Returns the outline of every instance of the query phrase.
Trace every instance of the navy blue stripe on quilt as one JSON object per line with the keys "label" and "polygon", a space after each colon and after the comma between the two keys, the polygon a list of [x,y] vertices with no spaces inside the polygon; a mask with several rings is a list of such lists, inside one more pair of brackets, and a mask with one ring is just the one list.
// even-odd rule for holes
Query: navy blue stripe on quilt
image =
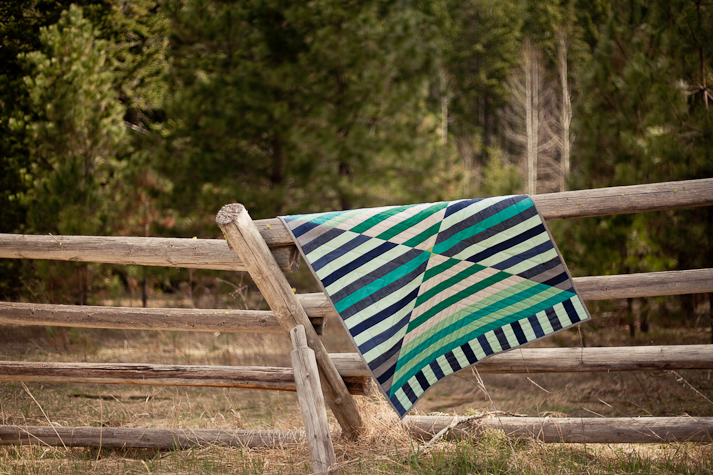
{"label": "navy blue stripe on quilt", "polygon": [[461,346],[461,348],[469,363],[472,364],[476,363],[478,360],[469,343],[466,342],[465,344]]}
{"label": "navy blue stripe on quilt", "polygon": [[[521,195],[508,198],[500,201],[476,213],[444,230],[439,231],[438,237],[436,243],[437,244],[445,241],[461,231],[476,225],[481,221],[494,215],[520,201],[528,198],[524,195]],[[451,206],[448,206],[446,216],[454,213],[449,213]],[[478,202],[473,200],[469,205]]]}
{"label": "navy blue stripe on quilt", "polygon": [[[395,303],[384,309],[353,327],[349,329],[350,334],[355,337],[368,330],[375,325],[383,321],[390,316],[394,315],[415,300],[418,295],[419,288],[415,288],[414,290]],[[400,322],[391,325],[391,328],[386,332],[391,332],[392,335],[401,329]],[[407,324],[410,317],[411,312],[408,312],[406,319]],[[398,328],[392,331],[393,327],[398,325]],[[372,336],[373,338],[377,339],[381,336]],[[362,354],[366,351],[362,350]]]}
{"label": "navy blue stripe on quilt", "polygon": [[[393,347],[386,351],[384,353],[368,363],[369,368],[373,371],[377,370],[379,368],[391,358],[401,350],[403,340],[398,341]],[[390,373],[393,374],[393,369]],[[393,364],[394,368],[395,368],[395,363]]]}
{"label": "navy blue stripe on quilt", "polygon": [[484,335],[479,335],[477,339],[486,356],[494,353],[487,339]]}
{"label": "navy blue stripe on quilt", "polygon": [[395,323],[391,327],[379,334],[374,336],[370,339],[358,346],[359,350],[363,354],[385,342],[394,335],[399,332],[402,328],[408,324],[411,313],[410,311],[402,319]]}
{"label": "navy blue stripe on quilt", "polygon": [[411,250],[390,261],[357,279],[353,282],[332,293],[331,296],[332,301],[336,303],[360,289],[398,268],[406,264],[415,258],[421,255],[423,251],[417,250]]}
{"label": "navy blue stripe on quilt", "polygon": [[[502,222],[488,228],[477,234],[466,239],[452,247],[447,251],[449,256],[455,255],[469,247],[503,232],[510,228],[519,224],[537,214],[537,210],[531,206],[526,209],[522,212]],[[478,223],[475,221],[474,225]]]}
{"label": "navy blue stripe on quilt", "polygon": [[452,351],[449,351],[444,355],[446,360],[449,364],[453,372],[457,372],[458,371],[462,368],[457,360],[457,359]]}
{"label": "navy blue stripe on quilt", "polygon": [[571,298],[563,302],[562,302],[562,303],[572,323],[576,323],[580,321],[581,320],[578,315],[578,314],[571,301]]}
{"label": "navy blue stripe on quilt", "polygon": [[407,383],[406,382],[402,388],[401,388],[406,396],[413,405],[417,402],[418,398],[408,382]]}
{"label": "navy blue stripe on quilt", "polygon": [[545,334],[536,315],[534,315],[529,317],[528,316],[528,320],[535,333],[536,337],[539,338],[543,337]]}
{"label": "navy blue stripe on quilt", "polygon": [[437,361],[434,361],[429,364],[435,376],[438,380],[442,379],[444,376],[444,374],[440,366]]}
{"label": "navy blue stripe on quilt", "polygon": [[523,331],[522,327],[518,321],[514,322],[513,322],[509,325],[511,326],[516,337],[519,343],[522,345],[526,344],[528,341],[526,336]]}
{"label": "navy blue stripe on quilt", "polygon": [[[372,239],[371,237],[363,235],[356,235],[353,239],[341,246],[327,253],[312,263],[312,267],[316,273],[325,266],[329,264],[333,261],[343,256],[357,247]],[[386,250],[392,249],[396,245],[389,245]],[[380,248],[382,246],[378,246],[375,250]],[[390,243],[385,243],[381,245],[390,244]]]}
{"label": "navy blue stripe on quilt", "polygon": [[444,219],[459,211],[481,200],[482,199],[466,199],[457,202],[453,202],[449,203],[444,214]]}
{"label": "navy blue stripe on quilt", "polygon": [[569,279],[569,277],[566,272],[563,272],[558,275],[553,277],[547,281],[543,282],[544,285],[555,286]]}
{"label": "navy blue stripe on quilt", "polygon": [[531,268],[517,275],[526,279],[531,279],[556,267],[562,264],[561,260],[558,256],[548,261]]}
{"label": "navy blue stripe on quilt", "polygon": [[424,375],[422,371],[419,371],[415,376],[423,391],[426,391],[430,386],[430,385],[427,379]]}
{"label": "navy blue stripe on quilt", "polygon": [[[546,232],[544,225],[540,224],[521,233],[507,240],[501,242],[470,257],[465,260],[472,262],[479,262],[495,255],[503,252],[527,240]],[[448,253],[450,256],[450,249]]]}
{"label": "navy blue stripe on quilt", "polygon": [[291,229],[292,232],[295,238],[299,238],[302,235],[306,233],[319,226],[321,224],[308,221],[300,225],[295,228]]}
{"label": "navy blue stripe on quilt", "polygon": [[315,238],[311,240],[307,243],[301,246],[303,253],[306,255],[310,254],[312,251],[320,247],[330,241],[334,239],[347,231],[337,228],[332,228]]}
{"label": "navy blue stripe on quilt", "polygon": [[501,347],[503,351],[511,348],[511,347],[507,338],[505,334],[502,329],[503,328],[496,328],[494,331],[495,336],[496,336]]}
{"label": "navy blue stripe on quilt", "polygon": [[389,242],[384,242],[384,243],[355,259],[351,262],[339,268],[335,269],[332,273],[321,279],[324,286],[327,287],[341,278],[371,261],[399,245]]}
{"label": "navy blue stripe on quilt", "polygon": [[562,327],[561,323],[556,313],[553,308],[548,308],[545,312],[548,319],[554,331],[560,330]]}
{"label": "navy blue stripe on quilt", "polygon": [[[340,312],[340,315],[344,321],[371,305],[375,302],[397,291],[418,278],[420,279],[428,264],[428,261],[425,261],[414,270],[379,290],[373,294],[357,302]],[[333,302],[336,304],[339,302],[335,301]]]}
{"label": "navy blue stripe on quilt", "polygon": [[534,257],[539,254],[541,254],[553,249],[553,245],[551,241],[547,241],[539,245],[529,249],[522,253],[505,260],[497,264],[490,266],[499,270],[504,270]]}
{"label": "navy blue stripe on quilt", "polygon": [[392,405],[399,414],[403,414],[407,411],[406,410],[396,396],[396,395],[389,397],[389,399]]}

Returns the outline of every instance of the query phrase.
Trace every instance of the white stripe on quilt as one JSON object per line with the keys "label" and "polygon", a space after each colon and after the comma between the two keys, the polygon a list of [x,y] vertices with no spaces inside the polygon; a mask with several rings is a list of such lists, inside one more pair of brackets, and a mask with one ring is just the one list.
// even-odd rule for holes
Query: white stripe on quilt
{"label": "white stripe on quilt", "polygon": [[[380,256],[375,258],[359,267],[359,272],[350,272],[345,275],[325,288],[329,295],[333,295],[352,283],[413,249],[409,247],[399,245],[387,251]],[[358,256],[363,254],[378,246],[366,248],[361,245],[337,259],[330,264],[332,271],[342,267],[355,259],[353,253],[357,253]],[[380,245],[385,242],[378,239],[372,239],[368,242],[374,242]],[[330,271],[325,277],[331,273]]]}

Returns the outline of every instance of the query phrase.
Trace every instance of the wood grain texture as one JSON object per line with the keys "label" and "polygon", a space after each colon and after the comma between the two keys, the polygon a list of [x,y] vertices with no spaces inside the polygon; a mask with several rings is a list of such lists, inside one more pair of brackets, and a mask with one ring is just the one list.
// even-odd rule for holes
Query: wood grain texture
{"label": "wood grain texture", "polygon": [[[236,254],[230,250],[225,240],[217,239],[201,239],[138,237],[65,236],[5,234],[0,234],[0,258],[27,259],[45,259],[84,262],[136,265],[209,269],[236,271],[246,271],[245,267]],[[299,254],[290,239],[285,245],[272,247],[272,252],[282,272],[293,272],[299,267]]]}
{"label": "wood grain texture", "polygon": [[574,278],[575,286],[585,300],[598,300],[622,298],[649,297],[653,296],[676,295],[713,292],[713,268],[702,269],[617,275],[586,277],[580,277]]}
{"label": "wood grain texture", "polygon": [[309,347],[313,349],[319,367],[322,387],[325,398],[347,438],[354,439],[362,432],[363,422],[356,405],[322,343],[314,331],[304,310],[278,266],[267,245],[255,226],[247,210],[241,204],[232,204],[222,208],[216,217],[216,222],[220,227],[231,247],[239,256],[268,304],[283,328],[287,332],[298,325],[304,325]]}
{"label": "wood grain texture", "polygon": [[[284,334],[284,331],[271,311],[224,309],[189,309],[89,306],[64,305],[0,302],[0,324],[61,326],[70,327],[155,330],[215,332]],[[310,317],[311,324],[319,335],[323,334],[326,317]]]}
{"label": "wood grain texture", "polygon": [[[107,384],[174,386],[215,387],[296,391],[295,375],[292,368],[257,366],[168,365],[117,363],[66,363],[44,362],[12,362],[2,361],[0,365],[0,381],[14,381],[54,383]],[[368,375],[345,376],[343,381],[352,395],[370,395],[371,379]]]}
{"label": "wood grain texture", "polygon": [[[713,178],[703,179],[594,189],[535,195],[531,197],[545,220],[553,220],[622,214],[697,207],[713,205]],[[270,247],[294,244],[292,238],[280,219],[274,218],[257,221],[261,234]]]}
{"label": "wood grain texture", "polygon": [[[597,300],[685,294],[713,292],[713,269],[690,270],[614,275],[583,277],[573,277],[574,284],[583,300]],[[324,293],[298,294],[298,299],[308,316],[315,316],[334,317],[338,315]]]}
{"label": "wood grain texture", "polygon": [[139,448],[182,449],[216,446],[243,447],[255,448],[260,447],[277,447],[304,442],[300,432],[288,431],[275,431],[196,429],[125,428],[93,427],[4,426],[0,426],[0,445],[35,445],[68,447]]}
{"label": "wood grain texture", "polygon": [[[591,372],[652,371],[690,369],[713,369],[713,345],[677,345],[667,346],[615,347],[591,348],[524,348],[494,355],[474,366],[480,374],[530,373]],[[368,369],[357,353],[331,353],[330,357],[342,376],[365,376],[369,374]],[[470,367],[462,371],[471,372]]]}
{"label": "wood grain texture", "polygon": [[713,205],[713,178],[705,179],[603,188],[537,195],[532,197],[543,218],[549,220],[622,214],[696,207]]}
{"label": "wood grain texture", "polygon": [[[713,442],[713,417],[658,417],[606,418],[546,418],[524,417],[488,417],[468,419],[464,418],[445,435],[450,438],[465,438],[475,436],[487,429],[501,429],[511,438],[532,438],[549,443],[634,443]],[[446,428],[457,419],[453,416],[407,416],[403,421],[412,436],[420,438],[429,438]]]}
{"label": "wood grain texture", "polygon": [[297,390],[298,400],[305,428],[306,438],[309,448],[313,471],[317,473],[328,473],[332,475],[337,475],[338,471],[335,467],[337,462],[329,427],[324,399],[319,378],[319,372],[314,352],[308,345],[304,325],[298,325],[289,331],[293,346],[291,357]]}

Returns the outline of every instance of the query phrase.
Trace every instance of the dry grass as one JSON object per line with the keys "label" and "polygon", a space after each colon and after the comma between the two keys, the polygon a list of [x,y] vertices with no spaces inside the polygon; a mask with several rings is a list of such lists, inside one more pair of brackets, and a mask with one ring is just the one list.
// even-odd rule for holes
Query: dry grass
{"label": "dry grass", "polygon": [[[497,431],[486,432],[474,440],[455,442],[440,440],[423,450],[423,442],[411,439],[385,401],[379,396],[356,398],[366,421],[367,432],[356,444],[339,438],[334,442],[342,473],[484,473],[501,474],[553,473],[668,473],[713,474],[713,446],[705,444],[588,445],[544,444],[533,441],[511,441]],[[3,424],[132,427],[254,429],[302,430],[302,423],[295,394],[283,392],[198,388],[41,384],[4,383],[0,385],[0,416]],[[682,372],[537,375],[482,375],[486,394],[471,374],[461,373],[438,384],[416,407],[418,413],[443,412],[462,414],[496,409],[534,416],[713,415],[713,382],[709,371]],[[249,335],[16,327],[4,327],[0,333],[0,358],[8,360],[110,362],[289,366],[290,339],[280,335]],[[261,473],[302,474],[311,472],[307,447],[303,444],[276,449],[233,449],[214,447],[181,451],[122,450],[38,447],[0,447],[0,473]],[[632,340],[624,328],[606,328],[587,324],[582,332],[568,331],[538,343],[542,346],[578,346],[584,337],[588,346],[699,343],[710,341],[710,330],[656,328]],[[330,352],[353,351],[348,338],[337,321],[330,321],[324,341]],[[335,433],[340,432],[334,419],[329,419]]]}

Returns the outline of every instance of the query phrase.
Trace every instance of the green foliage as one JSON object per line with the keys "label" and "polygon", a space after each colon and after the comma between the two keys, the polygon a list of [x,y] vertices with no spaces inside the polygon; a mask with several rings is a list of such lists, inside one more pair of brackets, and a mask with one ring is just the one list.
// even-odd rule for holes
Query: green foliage
{"label": "green foliage", "polygon": [[229,4],[207,0],[177,1],[168,2],[167,12],[172,21],[173,99],[170,111],[177,124],[170,141],[171,160],[163,171],[175,179],[173,199],[185,216],[196,212],[206,216],[228,201],[242,201],[257,217],[314,209],[336,209],[373,204],[369,189],[400,173],[399,166],[418,146],[425,88],[424,76],[431,64],[429,26],[421,14],[405,5],[379,1],[346,4],[329,0],[309,3],[286,3],[278,1]]}
{"label": "green foliage", "polygon": [[[517,64],[522,24],[522,11],[520,1],[475,1],[461,2],[445,1],[431,5],[432,13],[438,20],[440,28],[440,39],[442,51],[441,60],[445,82],[440,93],[448,98],[449,129],[457,141],[467,141],[475,153],[475,158],[481,165],[485,162],[484,151],[494,145],[498,126],[496,116],[498,108],[504,104],[507,94],[505,86],[506,77]],[[484,144],[485,149],[474,146],[478,143]],[[462,155],[468,153],[461,150]]]}
{"label": "green foliage", "polygon": [[[613,4],[614,11],[602,33],[591,67],[584,75],[582,89],[589,93],[581,99],[576,115],[578,171],[576,185],[581,188],[648,183],[708,177],[713,175],[713,112],[706,104],[702,85],[711,83],[713,48],[710,42],[702,41],[713,33],[713,11],[709,6],[683,1],[663,3],[646,0]],[[602,270],[600,260],[609,260],[609,273],[709,267],[713,264],[713,243],[710,239],[713,227],[710,210],[695,209],[593,219],[571,224],[565,252],[567,257],[584,272],[594,274]]]}
{"label": "green foliage", "polygon": [[26,198],[30,204],[28,223],[35,232],[51,231],[64,234],[95,234],[103,232],[108,211],[104,209],[106,192],[110,189],[116,156],[125,145],[126,131],[123,121],[124,110],[112,88],[114,78],[106,52],[108,45],[105,41],[97,40],[93,26],[83,17],[81,8],[73,6],[64,12],[57,24],[41,31],[42,50],[23,55],[24,62],[32,72],[25,80],[31,110],[20,120],[11,120],[10,124],[16,129],[26,128],[32,164],[25,178],[32,181]]}

